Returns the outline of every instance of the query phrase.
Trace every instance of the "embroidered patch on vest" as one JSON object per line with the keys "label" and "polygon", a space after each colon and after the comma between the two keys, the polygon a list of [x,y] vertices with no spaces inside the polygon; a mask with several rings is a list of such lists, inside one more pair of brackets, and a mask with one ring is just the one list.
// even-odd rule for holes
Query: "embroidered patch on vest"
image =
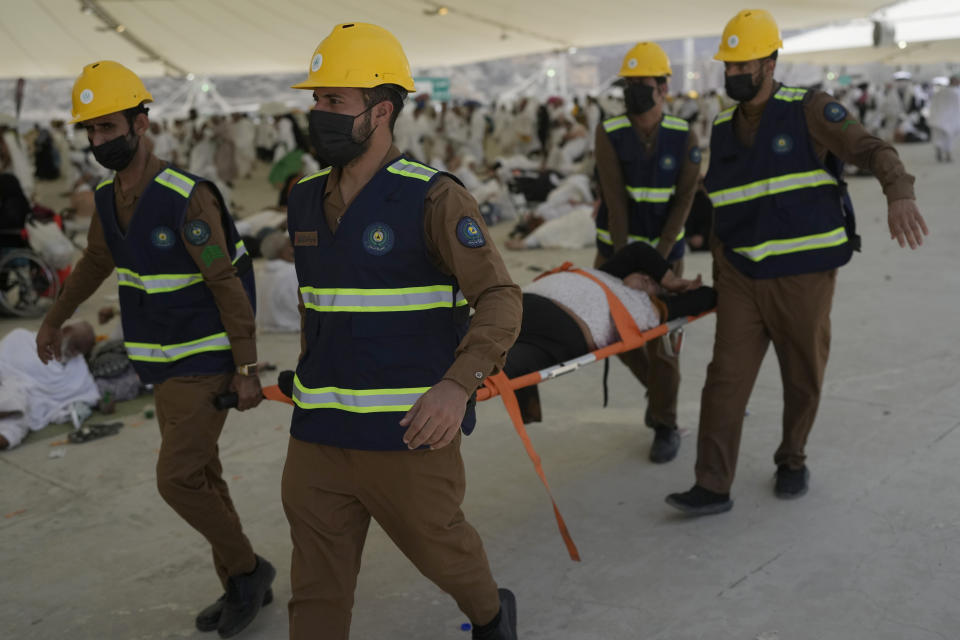
{"label": "embroidered patch on vest", "polygon": [[786,154],[793,150],[794,146],[793,139],[787,134],[781,134],[774,137],[772,144],[773,151],[778,154]]}
{"label": "embroidered patch on vest", "polygon": [[197,246],[205,244],[209,239],[211,235],[211,230],[209,225],[203,220],[194,220],[187,222],[184,226],[184,234],[187,241],[191,244]]}
{"label": "embroidered patch on vest", "polygon": [[844,120],[847,115],[847,110],[839,102],[831,102],[824,107],[824,116],[830,123],[838,123]]}
{"label": "embroidered patch on vest", "polygon": [[165,250],[171,248],[175,243],[176,238],[174,232],[168,227],[162,225],[153,229],[151,233],[151,243],[154,247]]}
{"label": "embroidered patch on vest", "polygon": [[318,246],[318,235],[317,231],[296,231],[294,238],[294,246]]}
{"label": "embroidered patch on vest", "polygon": [[478,248],[483,247],[486,243],[485,238],[478,223],[472,217],[463,217],[458,223],[456,231],[457,237],[461,244],[469,248]]}
{"label": "embroidered patch on vest", "polygon": [[661,157],[660,162],[660,168],[666,171],[673,170],[676,166],[676,159],[671,154],[666,154]]}
{"label": "embroidered patch on vest", "polygon": [[697,147],[693,147],[689,153],[689,158],[691,162],[695,164],[699,164],[702,159],[702,155],[701,150]]}
{"label": "embroidered patch on vest", "polygon": [[367,253],[376,256],[381,256],[390,252],[394,246],[395,240],[395,235],[392,229],[385,223],[376,222],[369,225],[364,231],[362,240],[364,249]]}

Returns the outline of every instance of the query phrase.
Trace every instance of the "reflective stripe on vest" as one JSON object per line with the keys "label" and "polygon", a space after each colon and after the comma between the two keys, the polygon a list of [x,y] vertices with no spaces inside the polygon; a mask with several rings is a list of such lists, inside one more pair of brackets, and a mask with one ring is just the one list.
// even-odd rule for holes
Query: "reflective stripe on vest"
{"label": "reflective stripe on vest", "polygon": [[665,203],[675,194],[675,186],[662,188],[652,187],[637,187],[625,186],[631,198],[636,202]]}
{"label": "reflective stripe on vest", "polygon": [[[639,242],[642,242],[654,247],[659,243],[660,237],[650,238],[637,235],[628,235],[628,244]],[[597,239],[604,244],[613,245],[609,230],[597,228]],[[676,239],[678,242],[685,237],[685,230],[682,230],[678,235]]]}
{"label": "reflective stripe on vest", "polygon": [[743,185],[708,193],[714,208],[741,203],[763,197],[806,188],[811,188],[828,185],[838,185],[836,180],[829,172],[820,169],[807,172],[788,174]]}
{"label": "reflective stripe on vest", "polygon": [[332,167],[328,167],[320,171],[304,177],[299,180],[296,184],[300,184],[311,180],[320,177],[327,175],[332,171]]}
{"label": "reflective stripe on vest", "polygon": [[724,123],[732,120],[736,107],[731,107],[727,109],[720,112],[716,117],[713,124],[715,125]]}
{"label": "reflective stripe on vest", "polygon": [[797,88],[782,86],[773,96],[775,99],[787,102],[795,102],[803,100],[808,90],[801,88]]}
{"label": "reflective stripe on vest", "polygon": [[114,178],[112,177],[107,179],[106,179],[97,185],[95,190],[99,190],[104,187],[114,182]]}
{"label": "reflective stripe on vest", "polygon": [[356,413],[395,412],[406,412],[430,387],[386,389],[367,389],[359,390],[334,387],[309,388],[304,385],[296,374],[294,378],[293,402],[302,409],[336,409]]}
{"label": "reflective stripe on vest", "polygon": [[760,262],[767,257],[833,247],[841,245],[849,241],[845,227],[839,227],[831,231],[819,234],[793,238],[774,240],[750,247],[733,248],[734,252],[756,262]]}
{"label": "reflective stripe on vest", "polygon": [[431,286],[390,289],[321,288],[309,287],[300,287],[305,308],[321,312],[374,312],[415,311],[439,308],[450,308],[464,306],[468,302],[459,291],[454,301],[453,287],[449,285],[435,285]]}
{"label": "reflective stripe on vest", "polygon": [[[118,286],[127,286],[143,290],[149,294],[165,293],[180,290],[203,281],[202,273],[141,275],[129,269],[117,267]],[[248,253],[242,240],[236,242],[236,254],[231,263],[236,264],[240,258]]]}
{"label": "reflective stripe on vest", "polygon": [[603,126],[606,132],[609,133],[623,128],[627,128],[631,126],[631,124],[627,116],[622,116],[614,117],[603,121]]}
{"label": "reflective stripe on vest", "polygon": [[230,343],[226,333],[222,332],[185,343],[166,345],[151,343],[124,342],[130,360],[146,362],[173,362],[194,355],[205,352],[230,350]]}
{"label": "reflective stripe on vest", "polygon": [[194,180],[172,169],[167,168],[155,177],[155,181],[164,186],[171,189],[186,198],[189,198],[196,184]]}
{"label": "reflective stripe on vest", "polygon": [[422,164],[402,159],[401,159],[387,167],[388,172],[406,177],[418,179],[424,181],[429,181],[438,171]]}
{"label": "reflective stripe on vest", "polygon": [[661,126],[668,129],[680,131],[689,131],[689,123],[681,118],[665,115],[661,123]]}

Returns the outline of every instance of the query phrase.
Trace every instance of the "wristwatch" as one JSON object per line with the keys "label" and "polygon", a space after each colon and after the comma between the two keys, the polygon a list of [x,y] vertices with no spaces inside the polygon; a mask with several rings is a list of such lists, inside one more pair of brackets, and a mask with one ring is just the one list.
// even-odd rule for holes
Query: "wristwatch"
{"label": "wristwatch", "polygon": [[257,362],[252,364],[248,364],[242,365],[236,367],[236,373],[240,375],[247,376],[252,376],[258,374],[258,366]]}

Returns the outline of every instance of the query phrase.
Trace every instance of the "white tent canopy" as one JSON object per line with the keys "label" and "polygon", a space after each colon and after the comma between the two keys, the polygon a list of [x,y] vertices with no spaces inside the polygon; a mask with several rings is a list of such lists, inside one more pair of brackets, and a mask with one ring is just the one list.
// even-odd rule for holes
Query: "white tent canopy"
{"label": "white tent canopy", "polygon": [[933,0],[911,0],[878,12],[874,17],[893,28],[893,41],[879,46],[873,46],[874,23],[870,20],[860,19],[809,31],[784,40],[783,59],[793,62],[805,62],[821,64],[860,64],[878,62],[889,64],[914,64],[960,62],[960,5]]}
{"label": "white tent canopy", "polygon": [[[674,0],[668,4],[646,0],[451,0],[444,5],[424,0],[365,0],[358,2],[303,0],[2,0],[0,12],[0,78],[74,77],[89,62],[100,59],[117,59],[146,77],[167,74],[230,75],[305,71],[313,49],[337,22],[369,21],[391,29],[403,44],[414,67],[451,65],[567,48],[695,36],[719,35],[726,21],[743,7],[743,0]],[[863,17],[889,2],[882,0],[847,0],[835,2],[804,0],[766,0],[764,7],[772,12],[783,30],[815,27],[837,21]]]}

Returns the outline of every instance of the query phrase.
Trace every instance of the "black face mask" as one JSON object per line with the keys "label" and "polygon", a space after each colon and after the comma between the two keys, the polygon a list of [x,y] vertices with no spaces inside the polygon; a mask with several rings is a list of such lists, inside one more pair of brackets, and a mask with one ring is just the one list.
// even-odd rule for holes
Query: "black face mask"
{"label": "black face mask", "polygon": [[93,154],[98,163],[109,170],[120,171],[126,168],[131,162],[139,146],[139,137],[131,130],[128,134],[119,136],[111,140],[91,148]]}
{"label": "black face mask", "polygon": [[754,85],[752,73],[744,73],[746,74],[728,75],[725,78],[725,89],[728,97],[738,102],[748,102],[754,98],[758,93],[762,85],[764,77],[761,75],[758,83]]}
{"label": "black face mask", "polygon": [[634,83],[628,83],[624,90],[624,94],[627,113],[639,115],[645,113],[653,108],[657,104],[653,96],[654,88],[646,84]]}
{"label": "black face mask", "polygon": [[[321,162],[330,166],[341,167],[345,166],[358,157],[367,149],[369,139],[373,132],[372,128],[362,140],[358,141],[354,138],[353,131],[355,119],[371,111],[372,106],[365,111],[355,116],[311,109],[308,116],[309,122],[309,134],[312,145]],[[369,117],[366,124],[369,126]]]}

